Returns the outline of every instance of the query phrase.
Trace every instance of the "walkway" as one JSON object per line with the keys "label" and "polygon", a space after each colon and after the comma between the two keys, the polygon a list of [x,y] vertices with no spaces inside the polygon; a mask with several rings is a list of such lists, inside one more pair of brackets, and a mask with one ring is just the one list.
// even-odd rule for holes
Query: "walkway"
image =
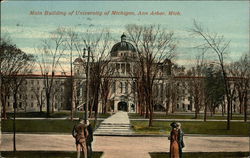
{"label": "walkway", "polygon": [[118,112],[104,120],[105,121],[101,122],[100,126],[95,130],[94,135],[104,136],[111,135],[132,135],[133,133],[130,127],[130,121],[127,112],[120,111]]}
{"label": "walkway", "polygon": [[[104,153],[103,158],[150,158],[149,152],[169,152],[169,140],[167,140],[167,137],[132,137],[110,136],[94,136],[93,149],[95,151],[103,151]],[[249,152],[249,137],[239,137],[205,136],[185,136],[184,139],[186,147],[184,148],[184,152]],[[51,134],[17,134],[17,150],[20,151],[70,151],[75,151],[75,146],[73,137],[69,134],[65,135]],[[14,135],[10,134],[3,134],[2,137],[1,151],[11,151],[13,148],[12,140]]]}

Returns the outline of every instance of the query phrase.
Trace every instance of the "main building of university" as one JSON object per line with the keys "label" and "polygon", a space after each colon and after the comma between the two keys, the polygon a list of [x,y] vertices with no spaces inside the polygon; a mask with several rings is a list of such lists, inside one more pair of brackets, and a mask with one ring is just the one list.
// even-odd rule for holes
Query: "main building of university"
{"label": "main building of university", "polygon": [[[137,93],[135,90],[134,76],[131,76],[136,60],[136,51],[134,46],[130,43],[126,41],[126,37],[123,33],[121,37],[121,41],[115,44],[110,51],[110,60],[109,65],[116,69],[110,77],[111,84],[108,97],[108,111],[113,111],[115,112],[121,110],[131,112],[138,112],[138,106]],[[176,91],[175,102],[170,102],[169,112],[173,106],[172,104],[175,104],[175,111],[193,111],[195,110],[193,98],[190,95],[190,91],[188,91],[187,86],[188,81],[196,79],[196,78],[185,77],[182,69],[175,69],[170,59],[160,72],[162,77],[156,79],[157,81],[154,86],[154,111],[165,111],[167,98],[166,97],[166,90],[171,85],[175,85],[174,91]],[[51,111],[69,110],[70,109],[69,105],[73,102],[74,106],[79,110],[82,110],[86,102],[86,79],[86,69],[84,65],[86,65],[86,59],[79,58],[75,59],[73,63],[74,67],[74,71],[73,76],[74,80],[73,89],[74,98],[71,102],[70,80],[71,76],[59,75],[54,76],[54,87],[52,91],[51,104]],[[18,96],[18,111],[46,111],[46,101],[44,83],[45,77],[40,75],[27,75],[21,92]],[[6,102],[7,111],[13,111],[13,97],[8,95]],[[97,111],[102,112],[101,105]],[[98,104],[102,104],[101,99]],[[49,78],[52,76],[46,76]]]}

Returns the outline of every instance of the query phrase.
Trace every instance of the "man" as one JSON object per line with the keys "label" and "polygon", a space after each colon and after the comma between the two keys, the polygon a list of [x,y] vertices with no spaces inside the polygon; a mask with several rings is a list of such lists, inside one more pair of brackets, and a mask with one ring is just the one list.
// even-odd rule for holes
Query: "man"
{"label": "man", "polygon": [[91,144],[93,140],[93,130],[91,125],[88,119],[87,121],[87,129],[88,133],[87,142],[87,148],[88,158],[92,158],[92,145]]}
{"label": "man", "polygon": [[178,135],[179,148],[179,152],[180,158],[182,158],[182,148],[184,148],[185,147],[183,138],[184,134],[184,133],[181,128],[181,123],[177,122],[179,123],[176,123],[178,131],[179,135],[178,133],[179,137]]}
{"label": "man", "polygon": [[87,126],[84,123],[82,119],[80,119],[80,123],[74,126],[73,130],[72,131],[72,135],[75,139],[76,143],[77,154],[77,158],[80,158],[80,151],[82,150],[84,158],[87,158],[87,147],[86,140],[88,136]]}

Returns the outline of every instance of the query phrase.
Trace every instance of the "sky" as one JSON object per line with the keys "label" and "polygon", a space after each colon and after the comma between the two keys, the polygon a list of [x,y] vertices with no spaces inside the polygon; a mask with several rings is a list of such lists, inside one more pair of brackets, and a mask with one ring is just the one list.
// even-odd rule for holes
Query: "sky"
{"label": "sky", "polygon": [[[217,33],[224,36],[226,40],[230,41],[230,53],[227,58],[228,62],[236,61],[245,53],[249,53],[249,1],[7,1],[1,2],[1,36],[7,34],[11,37],[12,41],[19,48],[28,53],[35,54],[34,48],[36,48],[40,45],[42,40],[49,37],[49,33],[59,27],[70,27],[77,31],[82,32],[91,27],[96,30],[109,29],[113,38],[119,43],[120,37],[125,31],[125,25],[130,24],[148,25],[155,24],[160,24],[163,28],[174,32],[175,36],[178,41],[177,56],[173,61],[179,65],[188,66],[192,66],[195,62],[195,57],[198,53],[194,47],[198,45],[201,39],[193,37],[189,31],[193,26],[193,19],[200,23],[212,33]],[[125,12],[133,12],[135,15],[111,15],[112,11]],[[95,12],[102,13],[102,15],[79,15],[78,12]],[[158,12],[165,12],[165,15],[150,15],[151,12]],[[57,12],[59,15],[46,15],[46,12]],[[149,15],[138,15],[139,11],[144,12],[148,12]],[[31,15],[32,12],[38,12],[42,15]],[[172,11],[178,15],[168,15]],[[63,66],[68,67],[67,59]],[[75,58],[79,54],[73,54]],[[108,13],[106,16],[104,13]]]}

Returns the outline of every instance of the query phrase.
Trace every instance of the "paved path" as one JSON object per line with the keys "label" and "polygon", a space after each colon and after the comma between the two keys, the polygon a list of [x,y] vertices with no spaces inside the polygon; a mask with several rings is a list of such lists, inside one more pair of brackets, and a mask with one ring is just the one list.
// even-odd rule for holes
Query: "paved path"
{"label": "paved path", "polygon": [[[103,158],[150,158],[149,152],[169,152],[169,142],[166,137],[132,137],[110,136],[94,136],[93,147],[94,151],[103,151],[104,153]],[[249,137],[235,137],[213,136],[184,136],[186,147],[184,148],[184,152],[245,152],[249,152]],[[41,134],[17,134],[17,150],[34,151],[75,151],[74,139],[71,135],[67,135]],[[12,145],[12,138],[13,138],[11,134],[2,134],[2,143],[0,149],[2,151],[11,151],[13,146]]]}
{"label": "paved path", "polygon": [[100,126],[95,130],[94,135],[128,135],[132,135],[133,133],[130,126],[130,121],[127,112],[120,111],[118,112],[104,120],[105,121],[101,122]]}

